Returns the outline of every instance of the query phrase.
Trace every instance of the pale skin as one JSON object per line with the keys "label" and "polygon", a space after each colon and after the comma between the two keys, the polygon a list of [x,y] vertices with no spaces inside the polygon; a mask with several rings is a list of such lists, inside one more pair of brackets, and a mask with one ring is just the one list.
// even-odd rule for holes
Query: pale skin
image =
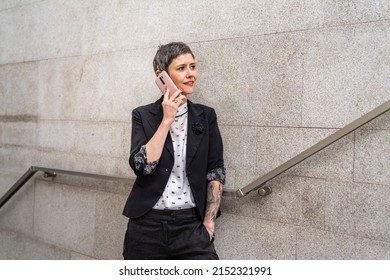
{"label": "pale skin", "polygon": [[[163,110],[163,117],[162,122],[153,136],[146,145],[147,161],[152,162],[158,160],[161,156],[166,138],[169,132],[171,124],[174,122],[178,108],[187,101],[187,95],[191,94],[194,90],[197,74],[196,64],[194,59],[190,53],[186,54],[180,55],[174,59],[168,67],[167,72],[179,90],[170,96],[169,89],[165,92],[162,104]],[[211,239],[213,238],[215,229],[215,222],[221,199],[223,186],[219,181],[210,181],[207,186],[207,196],[205,217],[203,223],[209,234]],[[161,71],[157,70],[155,75],[159,75]]]}

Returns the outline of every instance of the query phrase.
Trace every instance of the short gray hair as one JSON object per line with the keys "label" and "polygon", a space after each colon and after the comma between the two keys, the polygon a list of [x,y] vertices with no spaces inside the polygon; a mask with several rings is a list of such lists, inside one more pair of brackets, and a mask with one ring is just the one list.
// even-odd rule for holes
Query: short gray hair
{"label": "short gray hair", "polygon": [[156,54],[153,61],[153,65],[154,71],[160,70],[161,71],[167,71],[168,73],[168,68],[172,61],[177,57],[184,54],[190,53],[194,59],[196,59],[195,58],[189,46],[184,43],[180,42],[172,42],[165,45],[161,45],[159,46]]}

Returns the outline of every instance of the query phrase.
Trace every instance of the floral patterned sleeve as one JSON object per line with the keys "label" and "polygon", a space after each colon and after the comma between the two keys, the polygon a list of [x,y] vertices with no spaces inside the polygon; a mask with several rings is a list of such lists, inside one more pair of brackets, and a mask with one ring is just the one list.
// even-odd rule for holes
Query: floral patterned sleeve
{"label": "floral patterned sleeve", "polygon": [[224,186],[225,182],[225,168],[223,167],[218,167],[220,168],[216,168],[209,171],[206,176],[207,176],[207,181],[211,181],[216,180],[223,184]]}
{"label": "floral patterned sleeve", "polygon": [[141,172],[144,174],[142,175],[149,175],[153,173],[154,173],[158,164],[159,160],[158,160],[151,162],[147,162],[146,151],[146,145],[142,145],[144,146],[141,146],[140,151],[134,156],[134,160],[135,168]]}

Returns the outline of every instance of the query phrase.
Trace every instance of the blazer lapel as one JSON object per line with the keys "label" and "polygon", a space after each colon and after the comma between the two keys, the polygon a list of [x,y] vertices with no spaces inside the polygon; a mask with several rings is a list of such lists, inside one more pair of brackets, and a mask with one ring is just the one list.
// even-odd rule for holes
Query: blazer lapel
{"label": "blazer lapel", "polygon": [[187,140],[187,146],[186,165],[187,169],[188,169],[198,149],[202,139],[208,130],[207,123],[206,118],[205,120],[203,109],[190,101],[186,101],[189,103],[188,108],[188,117]]}

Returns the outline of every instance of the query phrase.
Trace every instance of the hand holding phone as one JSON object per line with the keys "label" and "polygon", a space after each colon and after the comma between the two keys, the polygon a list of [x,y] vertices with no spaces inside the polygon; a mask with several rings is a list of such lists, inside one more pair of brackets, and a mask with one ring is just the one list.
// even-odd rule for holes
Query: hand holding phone
{"label": "hand holding phone", "polygon": [[178,91],[179,91],[174,83],[171,79],[166,71],[162,71],[158,76],[155,81],[157,85],[163,94],[165,94],[167,88],[169,89],[169,93],[172,94]]}

